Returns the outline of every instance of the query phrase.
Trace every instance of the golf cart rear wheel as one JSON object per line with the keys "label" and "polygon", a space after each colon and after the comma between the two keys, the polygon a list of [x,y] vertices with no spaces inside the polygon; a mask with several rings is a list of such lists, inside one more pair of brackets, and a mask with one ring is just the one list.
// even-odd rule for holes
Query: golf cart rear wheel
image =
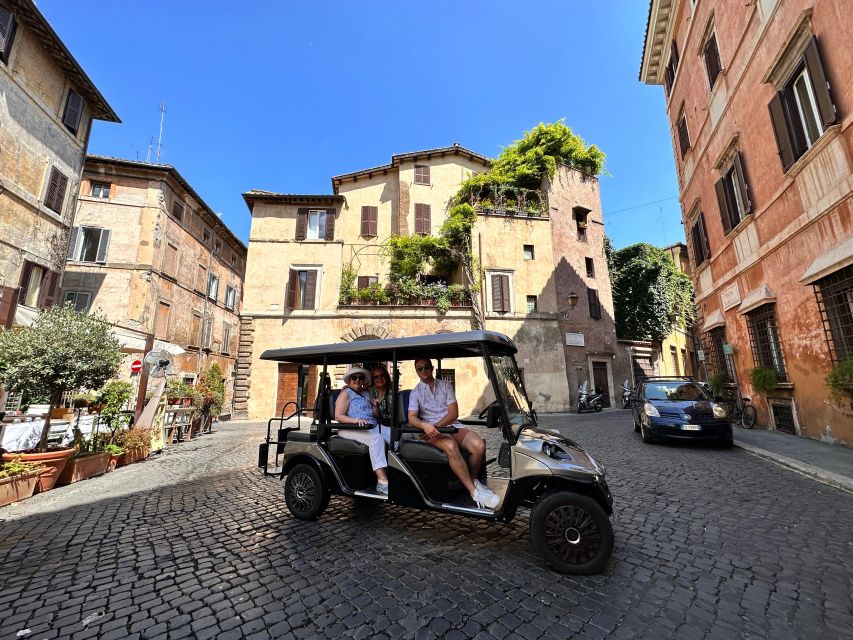
{"label": "golf cart rear wheel", "polygon": [[312,466],[308,464],[298,464],[288,474],[284,485],[285,501],[288,509],[294,517],[303,520],[312,520],[318,517],[325,509],[329,501],[329,492],[320,473]]}
{"label": "golf cart rear wheel", "polygon": [[548,565],[557,572],[582,575],[600,573],[604,568],[613,550],[613,533],[610,521],[601,506],[592,498],[567,491],[547,493],[538,501],[531,512],[530,525],[533,542]]}

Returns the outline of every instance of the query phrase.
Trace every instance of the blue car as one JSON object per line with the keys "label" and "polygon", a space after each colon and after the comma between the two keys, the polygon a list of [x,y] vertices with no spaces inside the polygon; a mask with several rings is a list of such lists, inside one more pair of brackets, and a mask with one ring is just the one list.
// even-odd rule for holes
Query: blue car
{"label": "blue car", "polygon": [[662,439],[705,441],[710,441],[727,448],[733,446],[733,432],[725,406],[715,403],[708,390],[689,378],[668,377],[664,378],[648,378],[637,384],[631,403],[635,432],[641,433],[643,442],[649,444]]}

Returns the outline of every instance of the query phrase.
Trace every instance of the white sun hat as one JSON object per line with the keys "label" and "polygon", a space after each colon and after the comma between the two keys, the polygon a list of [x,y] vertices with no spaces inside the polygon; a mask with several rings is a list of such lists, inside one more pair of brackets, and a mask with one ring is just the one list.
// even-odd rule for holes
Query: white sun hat
{"label": "white sun hat", "polygon": [[363,368],[359,367],[349,367],[346,371],[343,377],[344,384],[348,384],[350,377],[354,374],[360,373],[364,375],[366,383],[370,377],[370,372]]}

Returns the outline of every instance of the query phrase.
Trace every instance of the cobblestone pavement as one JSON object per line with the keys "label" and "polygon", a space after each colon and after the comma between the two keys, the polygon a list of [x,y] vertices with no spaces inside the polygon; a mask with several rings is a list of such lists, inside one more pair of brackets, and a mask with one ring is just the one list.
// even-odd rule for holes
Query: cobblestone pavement
{"label": "cobblestone pavement", "polygon": [[26,629],[28,638],[328,638],[711,638],[853,638],[853,497],[739,451],[679,445],[642,445],[626,411],[606,411],[600,415],[542,417],[546,426],[560,426],[606,464],[615,502],[615,553],[604,575],[585,577],[560,576],[545,568],[531,545],[525,511],[512,524],[496,525],[459,517],[336,498],[319,521],[308,523],[293,520],[284,507],[280,483],[253,470],[261,424],[225,424],[216,433],[179,446],[153,459],[0,510],[0,638],[13,638]]}

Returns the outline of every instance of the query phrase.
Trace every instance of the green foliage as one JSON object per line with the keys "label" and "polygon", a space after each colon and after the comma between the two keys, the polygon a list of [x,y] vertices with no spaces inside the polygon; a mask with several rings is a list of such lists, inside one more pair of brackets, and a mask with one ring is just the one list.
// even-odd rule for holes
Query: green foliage
{"label": "green foliage", "polygon": [[396,282],[402,278],[416,278],[427,271],[427,265],[434,265],[438,262],[446,266],[448,248],[446,242],[441,237],[414,235],[408,236],[392,235],[383,245],[383,251],[389,260],[389,277],[392,282]]}
{"label": "green foliage", "polygon": [[201,375],[196,383],[193,404],[195,408],[195,413],[205,418],[212,416],[216,417],[221,413],[223,406],[225,389],[221,369],[217,363],[213,363],[208,370]]}
{"label": "green foliage", "polygon": [[36,471],[42,468],[42,464],[36,463],[22,462],[21,456],[16,456],[13,460],[4,463],[0,463],[0,479],[6,478],[31,472]]}
{"label": "green foliage", "polygon": [[842,400],[842,394],[846,393],[849,396],[853,396],[853,358],[848,358],[839,362],[830,370],[825,379],[831,390],[831,397],[838,402]]}
{"label": "green foliage", "polygon": [[126,450],[140,448],[149,448],[151,444],[152,430],[148,428],[138,427],[133,427],[126,430],[120,431],[117,436],[115,443],[116,444]]}
{"label": "green foliage", "polygon": [[96,395],[90,392],[85,393],[78,393],[73,395],[72,400],[72,406],[75,408],[82,408],[87,407],[92,404],[96,401]]}
{"label": "green foliage", "polygon": [[612,287],[617,335],[620,339],[662,342],[678,323],[683,327],[692,325],[695,320],[695,312],[693,298],[693,286],[690,278],[676,267],[669,254],[649,244],[638,243],[612,253],[612,266],[610,272]]}
{"label": "green foliage", "polygon": [[130,399],[133,393],[133,386],[130,382],[122,380],[112,380],[105,385],[98,393],[96,402],[102,405],[100,414],[108,419],[112,418],[119,414]]}
{"label": "green foliage", "polygon": [[358,298],[360,302],[367,304],[388,305],[391,301],[391,295],[380,283],[373,283],[358,292]]}
{"label": "green foliage", "polygon": [[723,396],[723,392],[730,381],[728,374],[725,372],[718,372],[710,377],[708,382],[715,397]]}
{"label": "green foliage", "polygon": [[761,394],[766,395],[774,391],[780,381],[779,373],[775,369],[758,367],[754,369],[750,372],[750,381],[753,388],[756,392]]}
{"label": "green foliage", "polygon": [[169,378],[167,382],[165,393],[168,401],[172,404],[186,398],[192,398],[194,394],[194,387],[176,378]]}
{"label": "green foliage", "polygon": [[118,445],[114,444],[108,444],[103,447],[103,451],[112,455],[120,455],[125,453],[125,449]]}
{"label": "green foliage", "polygon": [[339,301],[340,305],[346,305],[351,304],[356,300],[357,293],[355,285],[357,276],[356,272],[350,265],[343,267],[341,278]]}

